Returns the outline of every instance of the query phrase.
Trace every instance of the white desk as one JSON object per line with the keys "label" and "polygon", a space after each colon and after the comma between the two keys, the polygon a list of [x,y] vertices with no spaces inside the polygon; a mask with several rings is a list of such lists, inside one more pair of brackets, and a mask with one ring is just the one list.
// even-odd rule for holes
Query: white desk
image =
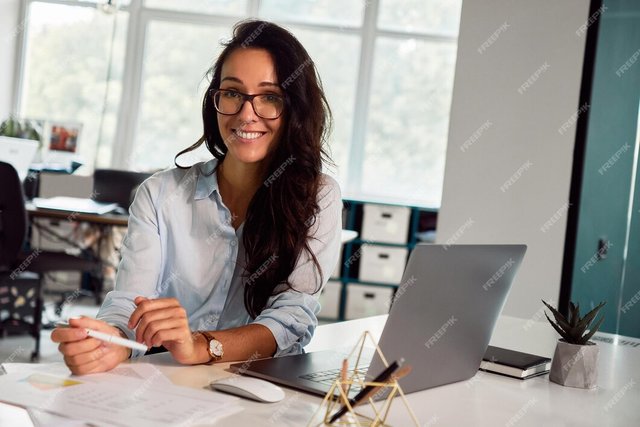
{"label": "white desk", "polygon": [[[437,426],[640,426],[640,340],[628,339],[626,345],[614,344],[598,341],[600,348],[600,358],[598,388],[590,390],[568,388],[549,382],[547,375],[523,381],[488,373],[480,372],[468,381],[451,384],[408,395],[408,399],[422,427]],[[305,426],[320,404],[321,398],[286,388],[286,398],[277,404],[263,404],[242,399],[242,405],[245,410],[229,419],[224,419],[215,426]],[[527,322],[513,317],[501,316],[490,344],[552,357],[557,337],[548,324]],[[337,343],[344,348],[354,344],[366,328],[377,338],[381,334],[386,315],[318,327],[314,338],[307,349],[311,351],[330,349]],[[177,365],[167,353],[144,357],[141,361],[155,363],[174,383],[194,387],[202,387],[216,379],[231,375],[226,369],[228,364],[188,366]],[[397,400],[390,415],[389,424],[402,427],[411,425],[401,402]],[[8,409],[3,407],[0,411],[0,421],[9,419]],[[599,338],[618,338],[608,334],[599,334]]]}

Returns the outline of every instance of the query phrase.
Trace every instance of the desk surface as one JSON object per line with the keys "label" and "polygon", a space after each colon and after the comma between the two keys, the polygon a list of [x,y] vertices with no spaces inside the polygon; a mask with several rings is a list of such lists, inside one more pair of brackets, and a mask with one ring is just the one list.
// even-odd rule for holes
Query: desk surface
{"label": "desk surface", "polygon": [[38,208],[28,201],[25,206],[28,215],[32,218],[38,218],[57,219],[71,221],[78,221],[96,224],[114,226],[128,226],[128,215],[105,214],[101,215],[46,209]]}
{"label": "desk surface", "polygon": [[[547,375],[523,381],[480,371],[469,380],[410,394],[407,397],[422,427],[435,426],[628,426],[640,426],[640,412],[637,408],[640,398],[640,340],[599,333],[597,340],[601,350],[600,357],[598,387],[592,391],[565,387],[549,382]],[[264,404],[241,399],[243,411],[233,416],[233,420],[223,419],[214,425],[255,426],[272,425],[297,427],[306,425],[321,404],[321,398],[291,389],[285,389],[287,395],[283,401],[273,404]],[[501,316],[490,344],[552,357],[557,337],[548,324]],[[341,347],[348,348],[357,341],[362,331],[368,330],[377,338],[381,333],[387,316],[378,316],[319,327],[307,350],[311,351],[331,349],[337,341]],[[199,388],[214,380],[232,375],[227,369],[229,364],[186,366],[177,365],[166,353],[143,357],[139,362],[152,362],[176,384]],[[410,426],[410,421],[399,400],[396,400],[388,421],[393,426]],[[10,420],[13,424],[26,415],[17,413],[20,409],[4,405],[0,410],[0,422]]]}
{"label": "desk surface", "polygon": [[[640,426],[640,413],[637,408],[640,401],[640,340],[626,339],[607,334],[599,334],[600,358],[598,387],[592,391],[559,386],[549,381],[547,375],[523,381],[480,371],[469,380],[410,394],[408,399],[422,427],[431,426],[500,426]],[[234,416],[233,426],[277,425],[292,426],[306,425],[321,403],[320,397],[286,388],[286,398],[277,404],[261,404],[242,399],[243,412]],[[557,336],[548,324],[501,316],[490,344],[552,357]],[[307,351],[331,349],[337,341],[346,349],[354,344],[363,330],[369,330],[377,340],[382,331],[387,316],[378,316],[319,327]],[[185,367],[176,365],[167,354],[158,354],[142,359],[158,364],[160,368],[174,383],[194,387],[202,387],[211,381],[230,375],[227,364]],[[412,425],[399,400],[390,414],[390,424],[394,426]],[[223,419],[218,425],[229,425]]]}

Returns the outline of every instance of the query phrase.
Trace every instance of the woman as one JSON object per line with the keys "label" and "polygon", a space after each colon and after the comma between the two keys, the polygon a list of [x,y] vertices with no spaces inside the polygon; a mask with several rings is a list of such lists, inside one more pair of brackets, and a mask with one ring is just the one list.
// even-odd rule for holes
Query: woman
{"label": "woman", "polygon": [[86,317],[70,319],[71,328],[53,330],[52,337],[74,375],[107,371],[130,357],[140,357],[143,352],[105,343],[86,336],[85,327],[120,335],[154,347],[164,346],[179,363],[190,364],[238,360],[298,353],[310,341],[317,323],[317,295],[337,261],[340,243],[342,203],[338,183],[321,172],[323,159],[327,158],[323,146],[330,123],[330,113],[314,65],[305,49],[289,32],[273,24],[259,21],[245,21],[235,26],[233,36],[213,65],[211,83],[203,101],[204,136],[181,154],[205,143],[215,160],[157,173],[142,184],[130,209],[129,230],[123,246],[115,290],[107,295],[96,319]]}

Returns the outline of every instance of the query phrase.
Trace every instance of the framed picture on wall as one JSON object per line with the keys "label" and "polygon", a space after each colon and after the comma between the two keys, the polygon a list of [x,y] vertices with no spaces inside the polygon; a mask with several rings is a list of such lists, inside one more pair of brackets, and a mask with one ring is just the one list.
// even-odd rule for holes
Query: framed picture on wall
{"label": "framed picture on wall", "polygon": [[49,121],[47,128],[47,145],[50,152],[56,151],[61,152],[76,153],[82,128],[82,124],[78,122],[59,122]]}

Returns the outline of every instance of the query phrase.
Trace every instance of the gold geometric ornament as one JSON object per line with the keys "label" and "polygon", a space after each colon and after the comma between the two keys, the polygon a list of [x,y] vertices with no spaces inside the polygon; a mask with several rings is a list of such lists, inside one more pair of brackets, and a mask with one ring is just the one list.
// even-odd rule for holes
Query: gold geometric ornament
{"label": "gold geometric ornament", "polygon": [[[419,423],[408,402],[402,389],[397,380],[406,374],[411,368],[407,366],[402,368],[387,382],[375,382],[367,381],[364,375],[358,369],[367,338],[373,344],[385,367],[390,366],[381,350],[373,338],[369,331],[365,331],[359,339],[357,344],[350,353],[347,360],[352,360],[352,356],[357,353],[356,362],[352,370],[349,370],[346,379],[342,379],[340,374],[336,379],[325,396],[322,403],[307,425],[308,427],[326,425],[339,426],[391,427],[385,423],[395,396],[400,397],[415,426],[419,427]],[[351,405],[348,395],[352,386],[357,386],[361,390],[368,386],[376,387],[375,393],[371,393],[355,407]],[[347,409],[346,413],[334,422],[330,423],[332,416],[344,405]],[[372,410],[373,416],[365,415],[360,409],[366,402]],[[324,418],[318,423],[314,421],[323,408],[325,408]],[[375,402],[375,398],[388,391],[386,399]],[[338,397],[334,396],[338,391]]]}

